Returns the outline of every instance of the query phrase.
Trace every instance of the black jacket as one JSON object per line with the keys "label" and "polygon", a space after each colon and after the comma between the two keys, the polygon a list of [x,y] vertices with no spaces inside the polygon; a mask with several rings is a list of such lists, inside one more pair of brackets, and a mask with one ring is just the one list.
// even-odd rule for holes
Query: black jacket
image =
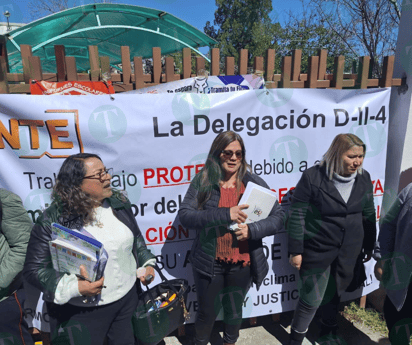
{"label": "black jacket", "polygon": [[293,196],[286,227],[289,237],[289,253],[302,255],[301,275],[305,271],[317,269],[327,269],[331,264],[336,281],[338,293],[354,290],[366,278],[363,265],[361,261],[363,256],[362,251],[372,251],[376,237],[376,218],[373,197],[373,186],[368,172],[364,170],[362,174],[357,173],[350,197],[347,204],[343,199],[331,180],[327,177],[325,168],[317,165],[305,171],[293,192]]}
{"label": "black jacket", "polygon": [[[226,231],[228,225],[232,223],[230,216],[230,208],[219,208],[220,192],[219,186],[214,186],[211,192],[211,196],[203,206],[202,210],[198,210],[198,203],[197,199],[199,180],[199,173],[193,180],[180,207],[178,215],[181,223],[184,226],[197,231],[197,235],[191,248],[190,260],[194,268],[201,273],[212,278],[214,274],[213,270],[216,250],[216,235],[220,234],[215,230],[221,227],[221,233]],[[262,238],[272,235],[280,231],[283,227],[283,223],[284,213],[278,202],[276,202],[268,218],[247,225],[250,231],[250,237],[248,240],[251,263],[251,269],[253,282],[259,287],[268,272],[268,264],[263,251],[262,242]],[[269,188],[267,184],[259,177],[248,172],[242,181],[246,187],[248,182],[253,182],[264,187]]]}
{"label": "black jacket", "polygon": [[[54,221],[66,227],[78,230],[82,228],[83,224],[82,218],[78,216],[62,217],[61,212],[57,203],[53,202],[51,206],[38,218],[32,230],[27,252],[23,273],[26,280],[43,292],[45,301],[53,302],[56,288],[60,280],[66,273],[56,271],[53,268],[48,242],[52,240],[51,233],[51,225]],[[139,267],[150,259],[156,258],[146,247],[144,240],[131,209],[130,201],[126,200],[122,200],[115,196],[105,199],[108,201],[113,210],[114,215],[130,229],[134,236],[134,240],[133,255]]]}

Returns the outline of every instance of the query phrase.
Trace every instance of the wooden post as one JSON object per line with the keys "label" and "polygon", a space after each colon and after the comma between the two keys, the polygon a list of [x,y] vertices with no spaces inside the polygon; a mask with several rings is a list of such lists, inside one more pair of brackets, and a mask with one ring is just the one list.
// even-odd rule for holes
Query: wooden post
{"label": "wooden post", "polygon": [[330,86],[334,86],[337,89],[342,89],[343,85],[343,78],[345,61],[345,57],[343,56],[337,56],[339,57],[335,57],[334,68],[333,79],[334,83]]}
{"label": "wooden post", "polygon": [[272,81],[273,79],[274,72],[275,66],[275,50],[273,49],[268,49],[266,53],[266,71],[265,69],[266,77],[266,81]]}
{"label": "wooden post", "polygon": [[131,80],[131,67],[130,54],[130,50],[129,46],[123,46],[122,45],[121,50],[122,71],[123,80],[122,80],[127,90],[131,90],[132,89]]}
{"label": "wooden post", "polygon": [[65,49],[64,45],[55,45],[54,47],[56,63],[57,77],[57,81],[60,82],[67,80],[66,77],[66,64],[65,57],[66,57],[65,53]]}
{"label": "wooden post", "polygon": [[93,81],[98,81],[100,76],[100,71],[99,58],[98,47],[96,46],[88,46],[89,53],[90,71],[90,80]]}
{"label": "wooden post", "polygon": [[356,83],[356,87],[362,89],[366,89],[368,85],[369,77],[368,79],[369,74],[370,58],[369,56],[359,57],[359,66],[358,70]]}
{"label": "wooden post", "polygon": [[30,69],[30,79],[39,80],[43,80],[43,75],[41,66],[40,57],[38,56],[29,56],[28,59],[29,59]]}
{"label": "wooden post", "polygon": [[366,306],[367,295],[364,296],[363,295],[360,299],[360,303],[359,304],[360,308],[363,308],[363,310]]}
{"label": "wooden post", "polygon": [[190,78],[191,76],[192,65],[191,64],[191,52],[190,48],[183,48],[182,55],[182,61],[183,69],[182,78],[185,79]]}
{"label": "wooden post", "polygon": [[299,81],[300,71],[301,73],[301,67],[302,51],[299,49],[295,49],[293,50],[292,51],[292,61],[291,80],[294,81]]}
{"label": "wooden post", "polygon": [[31,72],[30,71],[31,67],[30,66],[29,57],[32,56],[32,47],[29,45],[21,45],[20,47],[21,51],[23,70],[23,76],[24,82],[25,84],[29,84],[30,76]]}
{"label": "wooden post", "polygon": [[174,81],[174,59],[171,57],[166,57],[165,60],[165,68],[166,82],[169,82]]}
{"label": "wooden post", "polygon": [[234,67],[235,61],[234,57],[225,57],[225,72],[224,70],[225,75],[234,75]]}
{"label": "wooden post", "polygon": [[0,94],[8,94],[9,92],[8,82],[7,77],[7,65],[5,57],[1,56],[0,57]]}
{"label": "wooden post", "polygon": [[243,75],[247,74],[248,58],[248,50],[246,49],[240,49],[239,54],[239,61],[238,65],[239,65],[238,73],[239,75]]}
{"label": "wooden post", "polygon": [[220,69],[220,52],[218,48],[212,48],[211,53],[211,75],[213,76],[217,76],[221,73],[219,73]]}
{"label": "wooden post", "polygon": [[77,69],[76,64],[75,57],[66,57],[65,60],[67,76],[67,80],[70,81],[76,81],[78,80]]}
{"label": "wooden post", "polygon": [[157,47],[153,47],[152,49],[153,59],[153,76],[152,74],[153,79],[153,83],[157,84],[161,83],[162,66],[161,61],[161,48]]}
{"label": "wooden post", "polygon": [[5,60],[7,71],[9,71],[8,62],[7,44],[6,36],[0,35],[0,56],[4,58]]}
{"label": "wooden post", "polygon": [[327,66],[327,52],[329,51],[322,49],[320,49],[318,53],[319,57],[318,78],[317,76],[318,81],[319,80],[324,80],[325,78]]}
{"label": "wooden post", "polygon": [[388,87],[392,86],[392,80],[394,67],[394,63],[395,57],[393,56],[385,56],[384,59],[383,66],[382,77],[380,81],[380,87]]}
{"label": "wooden post", "polygon": [[290,88],[291,86],[291,79],[292,61],[292,57],[290,56],[284,56],[282,59],[281,78],[281,87],[284,88]]}
{"label": "wooden post", "polygon": [[319,61],[319,57],[317,56],[313,56],[309,57],[309,65],[308,76],[305,87],[312,88],[316,88],[317,86],[318,71]]}
{"label": "wooden post", "polygon": [[196,75],[199,75],[200,72],[200,75],[204,75],[205,69],[205,59],[202,57],[196,57]]}
{"label": "wooden post", "polygon": [[[262,74],[264,69],[263,64],[263,57],[255,57],[254,60],[254,73],[257,74]],[[257,72],[258,71],[260,72]]]}
{"label": "wooden post", "polygon": [[135,88],[138,89],[145,87],[144,80],[143,66],[142,57],[134,57],[134,66],[135,84]]}

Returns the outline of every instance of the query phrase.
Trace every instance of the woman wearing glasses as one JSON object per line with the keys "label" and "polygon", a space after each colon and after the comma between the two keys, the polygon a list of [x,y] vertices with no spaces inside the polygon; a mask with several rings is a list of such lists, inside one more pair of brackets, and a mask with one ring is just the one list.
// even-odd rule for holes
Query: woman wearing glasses
{"label": "woman wearing glasses", "polygon": [[[133,215],[130,202],[118,191],[112,189],[110,183],[111,178],[110,169],[106,169],[100,157],[94,154],[82,153],[67,157],[60,169],[52,195],[53,203],[38,219],[32,231],[25,262],[24,275],[27,281],[43,291],[49,313],[52,344],[103,344],[106,335],[109,344],[135,344],[131,323],[131,317],[137,305],[137,297],[140,290],[140,284],[136,284],[136,271],[139,266],[146,267],[145,275],[139,279],[144,284],[149,283],[153,278],[146,280],[147,275],[154,276],[154,257],[146,247],[144,240]],[[104,247],[108,254],[108,259],[104,275],[101,279],[93,282],[77,278],[76,275],[60,272],[54,269],[51,261],[49,245],[51,239],[51,225],[54,221],[66,227],[79,230],[103,243]],[[87,278],[84,267],[79,267],[79,273]]]}
{"label": "woman wearing glasses", "polygon": [[[259,177],[251,173],[245,158],[245,149],[242,138],[236,133],[228,131],[218,135],[212,143],[205,166],[193,179],[179,210],[179,219],[183,226],[198,231],[192,247],[190,260],[192,265],[196,286],[197,299],[199,304],[195,324],[196,334],[195,341],[197,345],[207,344],[217,315],[223,306],[225,329],[223,339],[225,344],[235,344],[238,338],[242,319],[242,304],[252,281],[259,287],[268,272],[268,264],[262,248],[262,238],[274,234],[283,227],[283,212],[277,201],[267,219],[245,225],[246,215],[243,211],[248,205],[237,205],[247,183],[252,182],[268,188],[267,184]],[[238,230],[232,233],[227,226],[233,222],[238,223]]]}

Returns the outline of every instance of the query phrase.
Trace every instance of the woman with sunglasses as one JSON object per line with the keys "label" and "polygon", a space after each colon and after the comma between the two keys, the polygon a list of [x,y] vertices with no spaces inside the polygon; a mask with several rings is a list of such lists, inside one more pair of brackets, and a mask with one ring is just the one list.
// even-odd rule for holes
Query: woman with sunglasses
{"label": "woman with sunglasses", "polygon": [[[53,202],[38,219],[32,231],[25,262],[24,275],[27,281],[41,290],[47,305],[53,344],[103,344],[106,336],[109,344],[135,344],[131,323],[132,314],[136,308],[140,284],[136,283],[137,268],[141,266],[146,267],[145,274],[139,278],[143,284],[147,284],[153,279],[155,258],[147,248],[132,212],[129,200],[118,191],[111,188],[111,169],[106,169],[100,157],[94,154],[80,153],[67,158],[60,169],[52,196]],[[79,230],[103,243],[108,256],[104,277],[94,282],[79,278],[75,275],[61,272],[54,269],[51,260],[49,245],[51,239],[51,225],[54,221],[68,228]],[[84,267],[79,267],[79,274],[87,278],[87,273]]]}
{"label": "woman with sunglasses", "polygon": [[[237,205],[249,181],[269,188],[261,178],[249,172],[250,168],[246,162],[244,142],[238,133],[230,131],[219,133],[213,142],[204,167],[194,178],[181,205],[178,215],[183,226],[198,231],[192,247],[190,259],[193,270],[199,307],[197,312],[195,324],[196,333],[195,345],[204,345],[208,343],[215,319],[223,306],[225,327],[223,338],[225,344],[235,344],[238,338],[242,319],[242,307],[245,296],[252,282],[259,288],[268,271],[268,264],[263,251],[262,238],[276,233],[283,228],[283,212],[277,201],[267,218],[251,224],[244,224],[247,215],[242,211],[249,205]],[[234,232],[227,229],[232,222],[238,223],[238,229]]]}

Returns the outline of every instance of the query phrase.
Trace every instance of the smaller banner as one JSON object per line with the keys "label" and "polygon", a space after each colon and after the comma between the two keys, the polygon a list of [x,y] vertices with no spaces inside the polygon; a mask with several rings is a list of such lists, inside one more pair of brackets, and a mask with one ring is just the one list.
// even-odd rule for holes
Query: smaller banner
{"label": "smaller banner", "polygon": [[76,81],[54,82],[31,80],[30,83],[30,90],[32,95],[93,95],[114,94],[115,92],[113,87],[111,81],[104,82],[100,81],[92,82],[94,81]]}
{"label": "smaller banner", "polygon": [[135,93],[140,94],[150,93],[154,94],[163,93],[191,93],[210,94],[257,89],[263,89],[265,84],[264,78],[261,76],[252,74],[248,75],[220,76],[200,76],[166,83],[140,89],[126,92],[123,94],[131,94]]}

